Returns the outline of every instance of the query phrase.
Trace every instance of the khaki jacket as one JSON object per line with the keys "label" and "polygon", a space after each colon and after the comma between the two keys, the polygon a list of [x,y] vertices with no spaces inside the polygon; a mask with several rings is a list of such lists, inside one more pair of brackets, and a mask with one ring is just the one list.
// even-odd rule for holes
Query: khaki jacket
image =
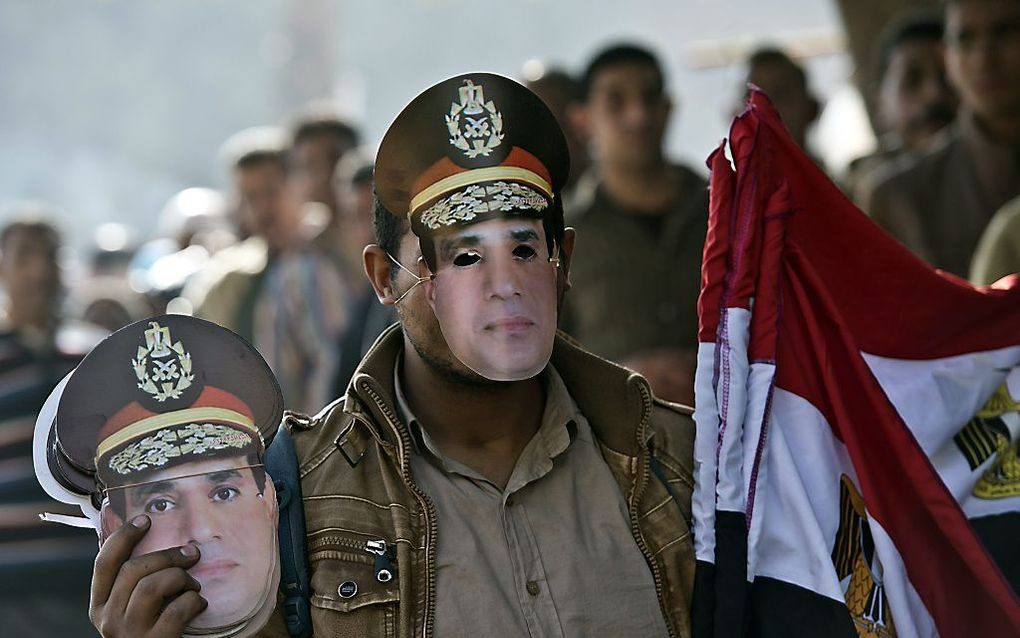
{"label": "khaki jacket", "polygon": [[[297,450],[303,494],[312,589],[311,610],[315,636],[424,637],[433,636],[435,605],[437,535],[442,533],[428,496],[416,485],[410,469],[411,434],[397,416],[393,384],[395,360],[403,345],[403,334],[396,325],[384,332],[360,365],[345,397],[316,416],[291,428]],[[586,352],[558,336],[551,360],[582,412],[586,416],[628,504],[634,538],[649,564],[670,633],[678,637],[690,636],[689,614],[695,563],[690,530],[694,426],[689,409],[654,399],[644,378]],[[366,541],[384,540],[393,560],[396,576],[386,584],[375,580],[375,556],[366,549]],[[676,507],[662,481],[650,472],[650,450],[683,508]],[[279,609],[261,635],[284,638],[286,632]],[[342,584],[349,595],[355,582],[358,593],[346,598],[339,594]]]}

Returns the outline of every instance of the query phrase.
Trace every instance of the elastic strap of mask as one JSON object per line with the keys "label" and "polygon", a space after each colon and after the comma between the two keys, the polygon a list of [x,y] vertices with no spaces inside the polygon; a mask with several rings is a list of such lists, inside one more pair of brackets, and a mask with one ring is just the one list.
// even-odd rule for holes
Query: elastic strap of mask
{"label": "elastic strap of mask", "polygon": [[389,259],[398,267],[417,280],[416,282],[395,299],[394,304],[398,303],[419,285],[435,279],[435,275],[430,273],[429,277],[422,277],[416,274],[402,264],[388,252],[386,254]]}
{"label": "elastic strap of mask", "polygon": [[259,468],[265,465],[261,463],[253,464],[235,467],[231,467],[226,470],[216,470],[190,474],[186,474],[156,481],[146,481],[135,483],[108,487],[104,487],[102,491],[105,495],[112,491],[133,488],[157,482],[171,482],[182,479],[218,473],[224,471]]}
{"label": "elastic strap of mask", "polygon": [[560,252],[558,244],[554,244],[554,255],[548,258],[549,263],[553,264],[555,269],[561,267],[561,261],[559,257]]}

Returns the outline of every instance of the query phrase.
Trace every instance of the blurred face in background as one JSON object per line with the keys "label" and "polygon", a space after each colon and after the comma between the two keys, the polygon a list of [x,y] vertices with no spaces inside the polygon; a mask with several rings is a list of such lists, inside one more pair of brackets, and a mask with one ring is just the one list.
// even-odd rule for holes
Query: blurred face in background
{"label": "blurred face in background", "polygon": [[599,161],[614,165],[634,169],[656,166],[662,162],[662,144],[671,108],[670,101],[663,92],[662,78],[654,67],[638,62],[625,62],[604,67],[596,73],[592,79],[585,111],[586,128]]}
{"label": "blurred face in background", "polygon": [[238,198],[241,226],[248,234],[264,238],[272,251],[279,252],[291,247],[297,239],[300,225],[299,209],[292,192],[288,190],[287,177],[284,167],[276,161],[265,160],[251,163],[234,169],[234,183]]}
{"label": "blurred face in background", "polygon": [[1015,119],[1020,117],[1020,0],[962,0],[949,5],[946,15],[946,63],[950,78],[960,94],[962,102],[974,111],[981,120],[993,120],[1002,118]]}
{"label": "blurred face in background", "polygon": [[364,247],[375,242],[373,223],[373,183],[371,179],[354,181],[343,181],[337,185],[337,194],[339,205],[340,219],[343,229],[343,239],[347,252],[360,264],[361,253]]}
{"label": "blurred face in background", "polygon": [[914,38],[902,41],[893,48],[879,88],[878,101],[878,113],[882,127],[894,133],[904,148],[910,150],[923,146],[933,135],[951,122],[954,118],[958,103],[957,97],[947,80],[942,41],[935,39]]}
{"label": "blurred face in background", "polygon": [[300,203],[315,202],[324,204],[334,212],[338,209],[332,185],[332,178],[335,168],[342,157],[353,145],[351,141],[342,136],[331,133],[321,133],[307,136],[295,144],[291,152],[290,178],[295,195]]}
{"label": "blurred face in background", "polygon": [[0,248],[0,276],[9,301],[8,312],[13,320],[41,326],[50,319],[55,308],[60,283],[57,256],[56,238],[46,233],[27,229],[13,231]]}
{"label": "blurred face in background", "polygon": [[[764,61],[752,65],[748,71],[747,82],[754,84],[763,90],[773,103],[790,133],[799,146],[805,147],[808,130],[819,114],[819,103],[809,92],[803,76],[799,70],[787,61]],[[742,105],[738,112],[744,110]]]}
{"label": "blurred face in background", "polygon": [[587,153],[587,143],[582,132],[573,123],[571,113],[578,105],[576,82],[568,76],[560,74],[551,74],[525,85],[530,89],[548,106],[562,129],[566,140],[570,157],[570,171],[567,184],[573,184],[591,163]]}

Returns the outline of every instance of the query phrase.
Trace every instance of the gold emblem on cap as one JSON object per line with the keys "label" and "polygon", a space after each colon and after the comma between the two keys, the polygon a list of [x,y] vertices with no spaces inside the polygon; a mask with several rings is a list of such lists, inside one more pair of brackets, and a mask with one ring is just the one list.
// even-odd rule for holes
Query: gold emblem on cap
{"label": "gold emblem on cap", "polygon": [[470,222],[478,216],[497,211],[510,214],[530,210],[540,212],[546,209],[549,203],[545,196],[526,185],[513,182],[498,181],[486,184],[470,186],[438,201],[423,212],[420,218],[421,223],[430,230],[436,230],[453,224]]}
{"label": "gold emblem on cap", "polygon": [[190,423],[181,428],[159,430],[154,434],[129,445],[109,459],[109,468],[121,475],[148,469],[162,467],[172,460],[180,457],[197,456],[210,452],[228,449],[242,449],[254,442],[250,435],[226,425],[205,423]]}
{"label": "gold emblem on cap", "polygon": [[504,135],[502,131],[503,123],[502,116],[492,101],[485,102],[482,85],[476,85],[470,80],[465,80],[465,85],[459,88],[459,102],[452,103],[449,115],[444,118],[450,134],[449,143],[463,151],[468,158],[475,158],[479,156],[487,156],[502,143]]}
{"label": "gold emblem on cap", "polygon": [[173,342],[168,328],[160,326],[157,322],[153,321],[145,332],[146,347],[139,347],[136,357],[131,363],[139,383],[137,387],[151,395],[159,402],[179,398],[185,389],[191,386],[193,380],[191,354],[185,351],[180,341]]}

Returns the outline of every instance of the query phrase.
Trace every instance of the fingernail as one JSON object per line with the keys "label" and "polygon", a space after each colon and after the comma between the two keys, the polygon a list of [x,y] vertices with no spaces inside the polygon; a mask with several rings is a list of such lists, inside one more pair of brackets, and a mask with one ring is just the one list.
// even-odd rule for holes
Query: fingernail
{"label": "fingernail", "polygon": [[149,524],[149,520],[148,516],[144,515],[139,515],[131,520],[130,523],[133,526],[137,528],[144,528]]}
{"label": "fingernail", "polygon": [[189,557],[193,557],[198,555],[198,548],[192,544],[188,544],[181,547],[181,552],[184,556]]}

